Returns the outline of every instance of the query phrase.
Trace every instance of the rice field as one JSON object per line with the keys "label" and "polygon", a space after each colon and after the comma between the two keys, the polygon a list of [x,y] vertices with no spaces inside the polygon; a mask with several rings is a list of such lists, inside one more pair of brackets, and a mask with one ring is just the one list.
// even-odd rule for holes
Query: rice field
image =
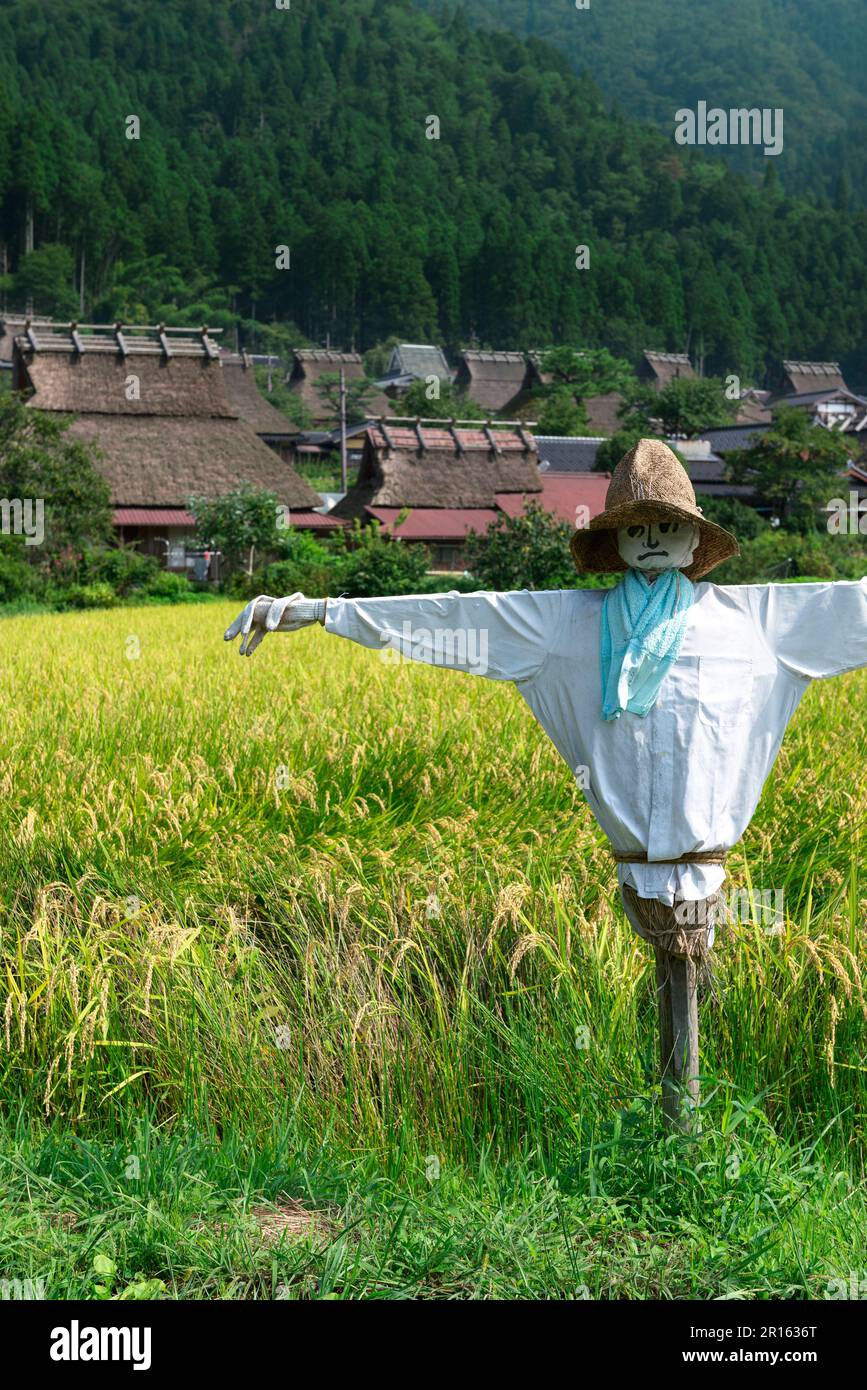
{"label": "rice field", "polygon": [[704,1104],[700,1137],[663,1136],[655,1080],[655,1009],[649,953],[621,917],[610,858],[573,781],[514,690],[442,670],[392,664],[317,629],[269,639],[249,662],[220,639],[237,604],[12,618],[4,623],[0,773],[0,1113],[0,1280],[29,1282],[47,1297],[210,1298],[820,1298],[854,1271],[866,1278],[867,1009],[864,993],[867,875],[861,843],[867,811],[863,726],[867,672],[812,687],[799,710],[748,836],[730,859],[731,883],[784,891],[787,919],[779,932],[746,920],[717,941],[715,989],[702,1000]]}

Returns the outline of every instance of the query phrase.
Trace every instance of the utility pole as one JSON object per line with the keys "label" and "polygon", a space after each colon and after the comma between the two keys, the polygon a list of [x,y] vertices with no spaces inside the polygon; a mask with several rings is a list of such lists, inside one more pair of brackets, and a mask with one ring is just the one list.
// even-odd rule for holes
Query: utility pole
{"label": "utility pole", "polygon": [[340,446],[341,468],[341,490],[345,493],[348,489],[347,449],[346,436],[346,393],[345,368],[341,366],[339,375],[340,379]]}

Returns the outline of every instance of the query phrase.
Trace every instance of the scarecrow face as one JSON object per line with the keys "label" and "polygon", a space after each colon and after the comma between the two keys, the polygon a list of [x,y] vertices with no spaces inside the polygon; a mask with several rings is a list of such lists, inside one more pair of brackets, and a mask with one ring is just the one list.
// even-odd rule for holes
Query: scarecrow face
{"label": "scarecrow face", "polygon": [[692,523],[672,518],[634,524],[617,530],[617,546],[619,554],[629,568],[652,572],[657,572],[667,569],[682,569],[689,566],[699,540],[699,529]]}

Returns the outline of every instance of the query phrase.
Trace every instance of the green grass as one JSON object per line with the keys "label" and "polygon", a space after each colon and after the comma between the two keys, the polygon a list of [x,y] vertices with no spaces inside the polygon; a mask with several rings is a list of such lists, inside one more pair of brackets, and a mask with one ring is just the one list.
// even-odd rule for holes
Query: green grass
{"label": "green grass", "polygon": [[[654,993],[646,949],[622,920],[609,855],[568,773],[514,691],[440,670],[398,666],[316,631],[269,639],[251,662],[219,640],[232,606],[11,618],[0,676],[4,715],[0,761],[0,962],[4,979],[0,1045],[1,1278],[43,1278],[49,1298],[158,1292],[172,1297],[367,1297],[811,1297],[865,1264],[866,1031],[863,993],[865,893],[860,841],[867,805],[867,771],[860,746],[867,677],[861,672],[808,691],[748,835],[730,860],[731,882],[785,890],[788,921],[777,937],[750,923],[718,944],[716,996],[702,1001],[704,1107],[700,1139],[664,1138],[654,1087]],[[270,1238],[266,1208],[297,1209],[318,1213],[306,1234]],[[95,1256],[113,1261],[110,1277],[94,1272]]]}

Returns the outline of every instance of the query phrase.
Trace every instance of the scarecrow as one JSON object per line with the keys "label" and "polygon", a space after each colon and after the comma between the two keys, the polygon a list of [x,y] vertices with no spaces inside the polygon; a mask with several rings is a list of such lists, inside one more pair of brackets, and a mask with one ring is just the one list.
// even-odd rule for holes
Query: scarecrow
{"label": "scarecrow", "polygon": [[312,623],[367,647],[398,650],[408,657],[512,681],[582,785],[590,809],[610,842],[626,918],[655,949],[665,1115],[669,1124],[691,1127],[699,1095],[696,979],[704,967],[721,917],[726,855],[749,824],[791,718],[810,682],[867,664],[867,582],[717,586],[703,578],[739,550],[735,537],[703,516],[688,475],[673,452],[659,440],[642,440],[619,462],[610,482],[604,512],[572,536],[571,553],[579,573],[623,573],[615,589],[313,600],[300,595],[252,600],[226,631],[226,641],[242,633],[241,654],[251,654],[268,631],[293,631]]}

